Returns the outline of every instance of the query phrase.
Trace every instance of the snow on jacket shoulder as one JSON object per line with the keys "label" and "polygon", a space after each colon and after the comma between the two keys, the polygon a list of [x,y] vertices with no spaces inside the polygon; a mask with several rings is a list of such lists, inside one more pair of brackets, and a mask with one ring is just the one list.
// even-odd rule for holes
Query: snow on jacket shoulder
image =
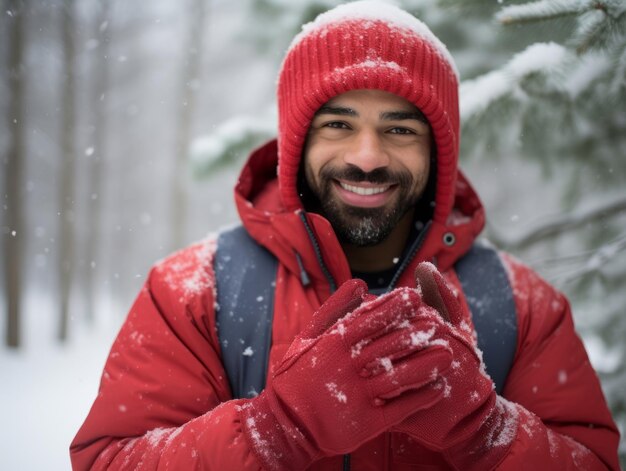
{"label": "snow on jacket shoulder", "polygon": [[259,469],[243,438],[236,414],[239,401],[230,401],[230,391],[221,362],[215,326],[214,305],[215,300],[212,262],[216,241],[209,239],[179,252],[156,265],[151,271],[112,347],[104,369],[98,395],[86,420],[71,445],[72,466],[75,470],[98,469]]}

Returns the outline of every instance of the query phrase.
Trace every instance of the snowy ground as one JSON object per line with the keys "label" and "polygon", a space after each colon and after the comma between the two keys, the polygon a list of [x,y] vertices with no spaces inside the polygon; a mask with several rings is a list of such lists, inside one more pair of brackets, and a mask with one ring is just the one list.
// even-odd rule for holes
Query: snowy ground
{"label": "snowy ground", "polygon": [[0,429],[0,470],[20,471],[43,470],[58,471],[71,469],[68,450],[69,444],[85,417],[97,392],[100,375],[110,346],[123,319],[119,314],[107,321],[102,321],[90,328],[73,325],[73,339],[63,346],[54,341],[53,303],[43,298],[27,300],[24,331],[32,334],[25,340],[26,346],[19,353],[0,348],[0,369],[3,386],[0,390],[0,415],[2,422]]}

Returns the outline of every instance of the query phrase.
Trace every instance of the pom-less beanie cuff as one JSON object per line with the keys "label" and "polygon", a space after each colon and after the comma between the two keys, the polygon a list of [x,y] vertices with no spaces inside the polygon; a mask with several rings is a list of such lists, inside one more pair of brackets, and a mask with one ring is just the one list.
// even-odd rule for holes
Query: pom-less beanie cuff
{"label": "pom-less beanie cuff", "polygon": [[316,111],[330,99],[347,91],[361,89],[375,89],[390,92],[404,98],[419,108],[429,121],[437,149],[437,185],[434,220],[443,222],[451,209],[456,178],[459,140],[458,83],[457,73],[451,58],[445,48],[420,21],[403,11],[389,5],[370,1],[364,1],[343,5],[321,15],[312,23],[305,26],[302,33],[294,40],[283,63],[278,82],[279,134],[279,186],[284,205],[289,211],[303,208],[297,190],[297,180],[301,157],[309,127]]}

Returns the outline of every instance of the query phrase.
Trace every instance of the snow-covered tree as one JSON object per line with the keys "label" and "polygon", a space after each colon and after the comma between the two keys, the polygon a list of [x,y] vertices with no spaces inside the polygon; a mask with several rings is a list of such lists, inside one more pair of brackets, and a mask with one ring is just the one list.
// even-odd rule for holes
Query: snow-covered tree
{"label": "snow-covered tree", "polygon": [[[553,41],[530,44],[501,67],[463,83],[461,91],[464,128],[464,154],[476,157],[482,155],[497,159],[517,158],[538,164],[548,178],[544,182],[560,190],[562,212],[525,231],[503,236],[503,228],[490,226],[490,236],[505,248],[535,260],[535,267],[570,296],[580,330],[594,359],[613,412],[623,432],[626,428],[626,366],[623,361],[624,351],[626,293],[622,288],[626,280],[626,162],[622,157],[626,151],[626,3],[622,1],[552,1],[520,2],[503,8],[494,15],[498,22],[521,31],[538,24],[547,30],[557,32]],[[538,216],[542,213],[542,201],[537,200]],[[621,453],[623,461],[626,451],[622,441]]]}

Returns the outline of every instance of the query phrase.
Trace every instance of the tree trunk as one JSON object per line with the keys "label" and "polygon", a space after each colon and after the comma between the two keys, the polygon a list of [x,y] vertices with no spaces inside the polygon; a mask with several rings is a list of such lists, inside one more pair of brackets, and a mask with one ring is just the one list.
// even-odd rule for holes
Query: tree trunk
{"label": "tree trunk", "polygon": [[98,46],[95,50],[95,60],[93,76],[94,84],[92,104],[93,110],[93,139],[92,152],[89,158],[88,211],[86,221],[87,238],[85,247],[84,284],[84,302],[87,320],[93,321],[95,314],[97,293],[94,287],[97,283],[100,263],[99,254],[103,193],[103,165],[105,161],[107,124],[106,120],[107,96],[110,82],[109,71],[110,36],[110,0],[98,0],[97,33]]}
{"label": "tree trunk", "polygon": [[24,53],[24,27],[22,3],[18,0],[10,0],[5,3],[2,13],[8,26],[9,50],[8,70],[9,92],[8,123],[11,139],[7,155],[3,158],[5,198],[4,202],[6,223],[2,231],[5,271],[4,276],[7,318],[6,343],[9,347],[15,348],[19,347],[21,338],[20,318],[21,310],[21,293],[23,258],[24,227],[21,196],[23,164],[26,156],[24,141],[24,81],[22,64]]}
{"label": "tree trunk", "polygon": [[186,172],[192,121],[199,80],[199,73],[202,54],[204,23],[206,15],[207,0],[191,0],[190,17],[189,22],[190,26],[185,51],[181,80],[181,95],[179,105],[179,114],[175,153],[175,160],[173,176],[173,198],[171,208],[171,250],[180,248],[184,242],[186,224],[187,202]]}
{"label": "tree trunk", "polygon": [[60,194],[60,209],[61,221],[59,261],[60,307],[58,338],[62,341],[66,340],[68,335],[69,313],[72,278],[74,263],[74,178],[76,155],[74,139],[75,125],[75,47],[73,35],[75,30],[74,17],[74,0],[64,0],[63,19],[63,25],[62,29],[65,75],[62,94],[62,160]]}

